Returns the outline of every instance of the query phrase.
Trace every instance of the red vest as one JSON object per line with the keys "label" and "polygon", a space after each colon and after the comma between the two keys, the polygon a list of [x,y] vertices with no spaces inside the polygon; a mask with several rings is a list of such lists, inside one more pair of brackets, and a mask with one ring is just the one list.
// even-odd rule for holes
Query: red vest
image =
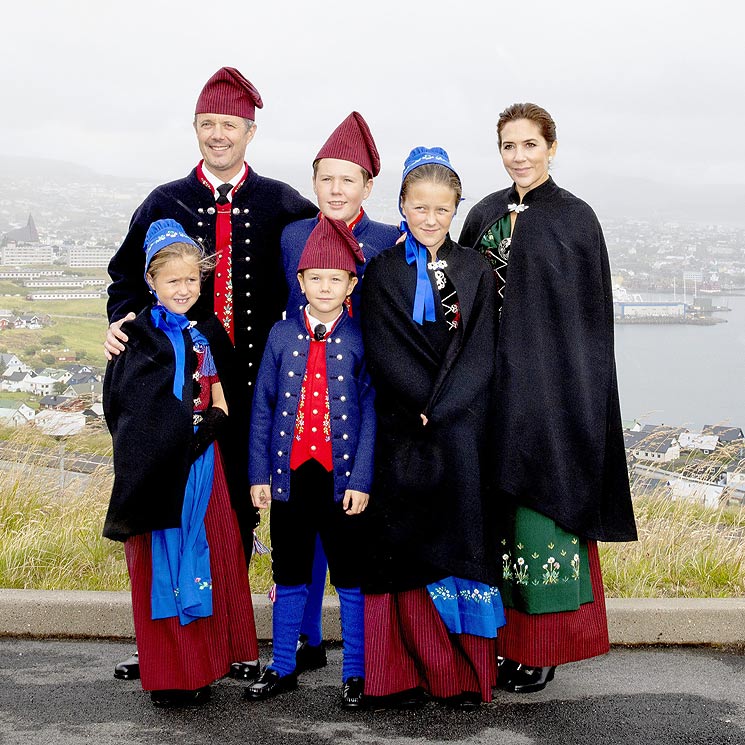
{"label": "red vest", "polygon": [[305,372],[301,388],[290,460],[290,467],[293,471],[310,459],[316,459],[327,471],[331,471],[333,467],[331,440],[330,409],[329,405],[326,363],[327,339],[332,330],[331,328],[322,341],[315,341],[309,328],[307,315],[305,315],[306,326],[311,334],[311,339]]}

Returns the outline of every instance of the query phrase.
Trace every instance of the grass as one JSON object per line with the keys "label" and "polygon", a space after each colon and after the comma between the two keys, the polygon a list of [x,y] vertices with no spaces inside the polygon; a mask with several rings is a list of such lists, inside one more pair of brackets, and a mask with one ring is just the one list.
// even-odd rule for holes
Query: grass
{"label": "grass", "polygon": [[[0,587],[34,589],[126,590],[129,586],[122,544],[106,540],[100,536],[113,477],[107,468],[94,472],[84,489],[69,486],[60,491],[57,479],[31,477],[33,466],[29,463],[13,471],[0,469]],[[632,484],[640,541],[631,543],[605,543],[599,547],[608,597],[745,597],[745,508],[741,505],[723,505],[714,510],[685,501],[670,501],[663,488],[648,490],[641,481]],[[66,451],[110,454],[110,441],[104,429],[67,440]],[[26,429],[0,431],[0,437],[30,451],[32,447],[59,447],[58,443]],[[250,571],[252,590],[257,593],[266,593],[272,585],[270,557],[255,555]],[[267,514],[257,532],[260,540],[269,543]]]}
{"label": "grass", "polygon": [[62,337],[63,343],[50,348],[51,354],[67,349],[76,352],[84,351],[85,355],[82,361],[102,368],[106,363],[103,347],[107,326],[105,308],[106,302],[104,298],[91,300],[41,301],[29,301],[19,298],[1,297],[0,305],[18,314],[33,313],[40,315],[49,314],[52,318],[52,325],[39,329],[7,329],[0,332],[0,348],[16,354],[28,364],[37,367],[46,365],[41,361],[39,350],[35,356],[26,355],[23,350],[32,349],[40,350],[46,346],[41,341],[43,337],[56,336]]}

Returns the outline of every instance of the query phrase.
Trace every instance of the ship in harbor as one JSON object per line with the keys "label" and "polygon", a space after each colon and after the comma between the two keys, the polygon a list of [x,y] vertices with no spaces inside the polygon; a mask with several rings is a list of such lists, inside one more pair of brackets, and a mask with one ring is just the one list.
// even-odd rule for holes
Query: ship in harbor
{"label": "ship in harbor", "polygon": [[629,293],[622,285],[614,285],[613,290],[614,321],[618,324],[680,324],[708,326],[726,322],[726,320],[713,314],[729,309],[713,305],[711,296],[699,298],[696,294],[691,302],[686,302],[685,291],[683,300],[645,301],[639,293]]}

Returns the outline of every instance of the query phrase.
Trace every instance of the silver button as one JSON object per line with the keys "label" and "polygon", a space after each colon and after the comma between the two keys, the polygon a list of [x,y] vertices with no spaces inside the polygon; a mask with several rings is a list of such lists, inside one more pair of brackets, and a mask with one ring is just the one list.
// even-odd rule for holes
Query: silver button
{"label": "silver button", "polygon": [[346,421],[348,417],[347,416],[346,414],[343,414],[341,417],[343,421]]}
{"label": "silver button", "polygon": [[318,391],[314,391],[313,395],[315,396],[313,397],[317,397],[319,394],[319,392]]}
{"label": "silver button", "polygon": [[215,295],[216,297],[220,297],[220,293],[218,292],[216,292]]}
{"label": "silver button", "polygon": [[244,214],[248,214],[249,213],[249,209],[248,208],[244,208],[243,212]]}
{"label": "silver button", "polygon": [[343,375],[339,375],[337,378],[338,381],[342,382],[344,380],[344,376]]}
{"label": "silver button", "polygon": [[294,351],[292,352],[294,353],[292,353],[294,357],[295,357],[299,356],[299,352],[296,350]]}
{"label": "silver button", "polygon": [[249,369],[251,367],[253,367],[253,363],[251,362],[249,362],[248,365]]}
{"label": "silver button", "polygon": [[278,488],[277,491],[278,494],[281,494],[283,492],[282,488]]}
{"label": "silver button", "polygon": [[203,222],[202,221],[198,221],[197,224],[198,227],[202,227],[203,226]]}
{"label": "silver button", "polygon": [[341,339],[337,337],[334,341],[336,342],[334,343],[338,343],[337,344],[341,342]]}
{"label": "silver button", "polygon": [[250,228],[250,222],[247,222],[243,225],[247,228]]}
{"label": "silver button", "polygon": [[348,470],[345,474],[348,478],[351,474]]}
{"label": "silver button", "polygon": [[286,435],[285,431],[280,431],[280,436],[283,437]]}
{"label": "silver button", "polygon": [[346,397],[345,396],[341,396],[340,399],[341,402],[345,402],[346,401]]}
{"label": "silver button", "polygon": [[289,371],[287,376],[291,378],[294,377],[294,371]]}
{"label": "silver button", "polygon": [[288,390],[288,392],[285,392],[285,397],[288,398],[292,395],[291,394]]}
{"label": "silver button", "polygon": [[343,359],[343,355],[342,354],[338,354],[336,357],[337,360],[341,360]]}
{"label": "silver button", "polygon": [[249,333],[252,329],[252,327],[251,326],[247,326],[246,328],[248,332],[249,330]]}
{"label": "silver button", "polygon": [[277,469],[277,474],[281,474],[282,473],[282,469],[277,468],[279,469]]}
{"label": "silver button", "polygon": [[210,207],[206,209],[207,213],[207,214],[211,215],[215,214],[216,211],[214,207]]}
{"label": "silver button", "polygon": [[304,338],[302,334],[301,334],[297,336],[298,340],[303,340],[303,338]]}
{"label": "silver button", "polygon": [[280,450],[280,451],[277,452],[277,455],[280,457],[282,457],[283,453],[284,452]]}
{"label": "silver button", "polygon": [[345,460],[349,460],[350,455],[345,453],[343,456],[344,461]]}
{"label": "silver button", "polygon": [[252,349],[253,348],[253,344],[251,342],[248,346],[249,349]]}
{"label": "silver button", "polygon": [[197,211],[199,214],[203,214],[204,213],[204,209],[200,207]]}
{"label": "silver button", "polygon": [[349,437],[347,433],[345,433],[342,435],[342,439],[347,440],[349,439]]}
{"label": "silver button", "polygon": [[314,445],[312,445],[310,449],[313,451],[317,450],[317,447]]}
{"label": "silver button", "polygon": [[[244,240],[245,245],[246,244],[250,244],[251,241],[250,238],[248,238]],[[247,257],[246,261],[250,260],[250,257]]]}
{"label": "silver button", "polygon": [[317,379],[321,377],[320,373],[316,373],[315,376]]}
{"label": "silver button", "polygon": [[240,209],[236,207],[235,206],[232,210],[232,212],[235,216],[236,215],[240,214]]}
{"label": "silver button", "polygon": [[316,431],[317,433],[317,426],[316,428],[315,426],[311,428],[311,431],[315,433]]}
{"label": "silver button", "polygon": [[246,312],[247,315],[250,315],[252,311],[251,309],[247,309]]}
{"label": "silver button", "polygon": [[318,410],[317,409],[313,409],[312,412],[314,415],[318,414]]}
{"label": "silver button", "polygon": [[288,416],[288,412],[287,411],[283,411],[281,415],[285,417]]}

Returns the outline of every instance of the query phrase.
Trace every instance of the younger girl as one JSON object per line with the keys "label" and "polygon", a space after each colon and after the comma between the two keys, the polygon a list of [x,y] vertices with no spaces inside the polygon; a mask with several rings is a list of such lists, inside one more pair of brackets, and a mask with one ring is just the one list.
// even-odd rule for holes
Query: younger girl
{"label": "younger girl", "polygon": [[377,430],[374,477],[370,496],[371,544],[365,608],[365,694],[401,708],[422,705],[425,693],[466,710],[489,700],[496,675],[493,640],[503,620],[501,601],[495,587],[494,553],[491,547],[483,486],[489,456],[485,447],[494,364],[496,288],[488,263],[477,253],[453,243],[448,232],[461,195],[461,183],[444,149],[414,148],[405,163],[399,200],[406,240],[371,259],[365,273],[360,314],[370,375],[376,391]]}
{"label": "younger girl", "polygon": [[227,420],[230,386],[224,392],[216,369],[229,369],[232,345],[216,317],[196,324],[185,317],[200,295],[200,276],[206,262],[200,249],[175,220],[159,220],[151,224],[145,240],[145,277],[156,303],[125,325],[129,340],[125,351],[109,362],[104,383],[104,412],[113,440],[115,479],[103,535],[123,542],[132,588],[132,602],[143,689],[149,690],[155,706],[199,705],[209,699],[209,684],[229,673],[234,660],[256,660],[258,653],[250,591],[239,530],[231,505],[219,449],[214,441]]}

